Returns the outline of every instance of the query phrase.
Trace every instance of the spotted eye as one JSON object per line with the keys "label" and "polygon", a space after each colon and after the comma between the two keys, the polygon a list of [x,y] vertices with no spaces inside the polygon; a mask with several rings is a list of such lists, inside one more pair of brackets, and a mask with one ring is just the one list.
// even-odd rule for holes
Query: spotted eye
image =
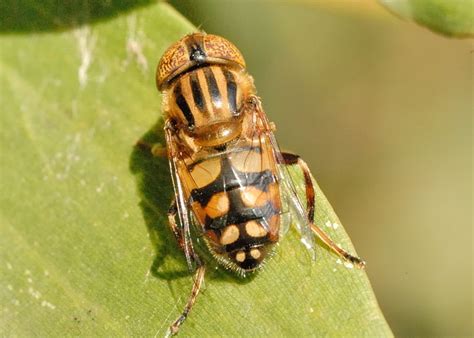
{"label": "spotted eye", "polygon": [[179,75],[194,67],[198,67],[205,64],[224,64],[237,67],[245,68],[245,62],[239,50],[229,41],[219,36],[198,32],[186,36],[171,46],[163,55],[158,65],[156,76],[156,82],[159,90],[166,89],[173,79]]}
{"label": "spotted eye", "polygon": [[215,35],[208,34],[203,36],[204,47],[207,55],[208,62],[213,63],[234,63],[245,69],[245,62],[242,55],[235,45],[229,41],[219,36]]}

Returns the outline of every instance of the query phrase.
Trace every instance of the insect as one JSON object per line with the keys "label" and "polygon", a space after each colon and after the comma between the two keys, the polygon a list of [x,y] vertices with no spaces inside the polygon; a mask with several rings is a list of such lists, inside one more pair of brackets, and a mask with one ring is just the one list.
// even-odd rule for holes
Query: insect
{"label": "insect", "polygon": [[[209,250],[220,265],[243,276],[260,268],[286,230],[290,221],[297,225],[306,243],[311,243],[313,234],[317,235],[329,248],[344,259],[363,269],[365,263],[361,259],[351,255],[337,245],[319,228],[314,224],[315,194],[310,172],[305,162],[299,156],[280,151],[274,136],[275,126],[267,118],[255,89],[252,77],[247,73],[244,58],[236,47],[229,41],[219,36],[198,32],[186,36],[171,46],[163,55],[158,65],[156,76],[157,87],[163,94],[163,109],[165,116],[165,138],[175,194],[168,213],[170,227],[187,259],[188,264],[195,274],[191,294],[182,313],[170,326],[169,333],[176,334],[190,312],[200,291],[205,275],[205,265],[195,250],[190,230],[192,226],[201,234]],[[303,173],[306,186],[306,201],[300,201],[296,193],[295,186],[286,167],[290,165],[299,165]]]}

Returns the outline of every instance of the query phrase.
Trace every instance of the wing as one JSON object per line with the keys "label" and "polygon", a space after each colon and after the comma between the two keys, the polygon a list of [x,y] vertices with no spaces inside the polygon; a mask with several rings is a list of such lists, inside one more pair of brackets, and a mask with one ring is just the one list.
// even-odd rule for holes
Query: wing
{"label": "wing", "polygon": [[283,204],[283,214],[286,210],[290,216],[286,224],[283,221],[281,231],[284,235],[288,230],[289,224],[293,224],[299,232],[301,236],[301,241],[310,252],[313,258],[315,257],[314,246],[314,237],[311,229],[310,222],[307,217],[305,205],[307,203],[302,201],[297,192],[297,187],[302,182],[296,182],[294,177],[289,172],[289,166],[285,161],[281,153],[280,148],[272,131],[271,125],[268,121],[258,98],[255,98],[254,107],[254,120],[252,124],[257,131],[260,128],[264,130],[266,137],[270,143],[273,150],[273,155],[278,167],[277,171],[278,175],[278,181],[280,185],[280,191]]}
{"label": "wing", "polygon": [[194,252],[192,239],[190,234],[191,216],[181,181],[179,177],[177,168],[178,166],[178,162],[183,160],[178,156],[178,152],[173,149],[174,145],[173,132],[169,127],[165,127],[165,134],[169,152],[169,161],[170,169],[175,195],[178,214],[180,229],[184,244],[184,251],[189,270],[194,271],[197,257]]}

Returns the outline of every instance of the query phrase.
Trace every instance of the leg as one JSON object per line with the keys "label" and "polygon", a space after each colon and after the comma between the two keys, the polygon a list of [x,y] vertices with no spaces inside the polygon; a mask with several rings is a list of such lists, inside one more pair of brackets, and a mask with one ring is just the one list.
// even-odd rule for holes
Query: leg
{"label": "leg", "polygon": [[[178,332],[181,325],[186,319],[194,304],[200,291],[204,279],[205,273],[205,267],[199,258],[194,252],[192,248],[189,247],[188,249],[193,259],[196,264],[196,270],[194,276],[194,282],[192,290],[184,309],[181,314],[171,325],[168,330],[167,336],[176,334]],[[168,216],[169,224],[181,249],[185,252],[185,243],[182,232],[176,222],[177,208],[176,202],[177,201],[173,200],[170,207],[168,212]]]}
{"label": "leg", "polygon": [[299,165],[303,172],[305,181],[307,205],[307,217],[310,223],[311,229],[330,249],[345,260],[350,262],[362,269],[365,267],[365,262],[361,259],[350,254],[335,243],[330,238],[324,231],[314,224],[315,198],[315,192],[311,177],[310,171],[306,163],[297,155],[289,153],[282,153],[283,158],[288,165]]}
{"label": "leg", "polygon": [[174,335],[178,332],[181,325],[186,319],[194,304],[200,291],[202,284],[204,280],[205,272],[205,266],[199,263],[196,270],[194,277],[194,282],[191,294],[188,300],[184,309],[179,317],[173,322],[169,328],[169,334]]}
{"label": "leg", "polygon": [[174,235],[176,240],[178,243],[180,248],[184,251],[185,247],[184,239],[181,231],[176,222],[177,208],[176,201],[177,200],[173,199],[167,213],[169,225]]}

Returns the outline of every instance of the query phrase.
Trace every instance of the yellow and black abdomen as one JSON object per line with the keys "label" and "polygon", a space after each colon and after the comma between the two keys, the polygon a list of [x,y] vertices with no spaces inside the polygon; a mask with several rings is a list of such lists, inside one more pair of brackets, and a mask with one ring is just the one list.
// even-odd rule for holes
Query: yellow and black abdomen
{"label": "yellow and black abdomen", "polygon": [[185,192],[198,222],[205,236],[207,245],[220,263],[234,270],[242,272],[254,270],[259,267],[274,243],[278,241],[280,225],[281,204],[275,164],[271,159],[271,150],[261,146],[236,149],[214,156],[205,158],[190,165],[182,178],[185,186]]}

